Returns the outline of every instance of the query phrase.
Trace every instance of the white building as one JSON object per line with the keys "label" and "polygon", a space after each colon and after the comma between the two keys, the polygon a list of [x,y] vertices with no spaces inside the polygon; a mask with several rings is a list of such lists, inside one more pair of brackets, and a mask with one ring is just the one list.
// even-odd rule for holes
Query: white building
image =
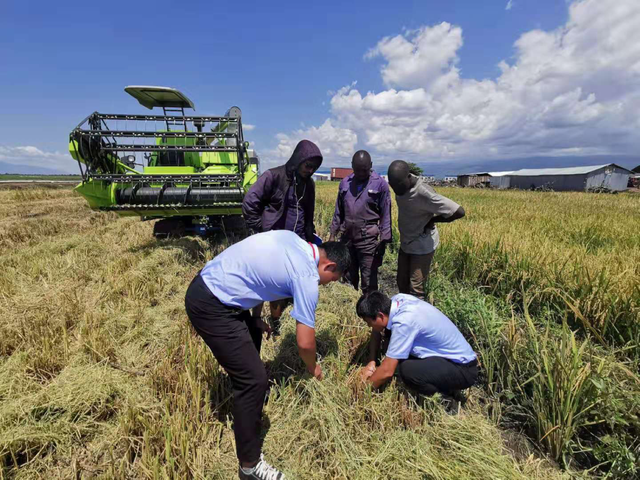
{"label": "white building", "polygon": [[507,174],[510,188],[529,189],[543,186],[555,191],[582,191],[601,188],[613,191],[623,191],[627,189],[628,182],[631,171],[612,163],[604,165],[562,168],[528,169],[522,169]]}
{"label": "white building", "polygon": [[457,176],[445,176],[443,179],[443,181],[448,183],[449,182],[455,183],[457,180]]}
{"label": "white building", "polygon": [[330,174],[314,173],[312,176],[312,177],[315,182],[322,181],[331,181]]}

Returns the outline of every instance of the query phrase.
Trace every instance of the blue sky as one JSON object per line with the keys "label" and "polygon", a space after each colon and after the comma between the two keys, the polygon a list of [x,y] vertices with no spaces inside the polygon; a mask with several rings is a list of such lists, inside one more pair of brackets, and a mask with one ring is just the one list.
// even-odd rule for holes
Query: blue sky
{"label": "blue sky", "polygon": [[[393,158],[407,158],[439,173],[490,164],[501,170],[512,159],[557,158],[558,164],[596,162],[600,156],[612,156],[634,164],[637,144],[630,133],[626,109],[638,101],[638,71],[626,69],[619,58],[610,58],[610,44],[629,40],[609,37],[607,22],[595,29],[589,19],[602,17],[600,3],[624,4],[629,9],[610,19],[613,23],[637,14],[636,1],[593,0],[566,2],[556,0],[367,2],[246,2],[215,8],[216,2],[132,2],[7,2],[0,16],[0,170],[45,168],[74,172],[75,166],[65,152],[68,133],[90,112],[133,113],[146,111],[122,90],[127,85],[165,85],[180,89],[194,101],[198,114],[223,114],[231,104],[243,108],[243,122],[256,127],[246,134],[269,167],[284,161],[299,138],[312,138],[325,152],[325,166],[349,165],[349,153],[360,147],[370,150],[381,171]],[[579,64],[586,37],[605,48],[588,53],[604,58],[590,67]],[[623,95],[613,92],[606,79],[624,69]],[[626,59],[640,60],[640,53],[632,49]],[[559,75],[565,77],[565,85],[553,84]],[[536,77],[546,67],[550,74]],[[549,58],[561,59],[549,67]]]}

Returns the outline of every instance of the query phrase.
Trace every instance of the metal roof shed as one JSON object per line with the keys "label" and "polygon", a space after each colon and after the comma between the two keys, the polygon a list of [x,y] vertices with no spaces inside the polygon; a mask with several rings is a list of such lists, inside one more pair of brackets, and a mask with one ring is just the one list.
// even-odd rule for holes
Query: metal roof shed
{"label": "metal roof shed", "polygon": [[479,184],[486,183],[490,181],[489,172],[481,172],[479,173],[473,173],[458,175],[457,180],[458,185],[465,187],[472,187]]}
{"label": "metal roof shed", "polygon": [[511,171],[505,171],[501,172],[489,172],[490,177],[489,181],[491,188],[506,189],[510,187],[510,179],[509,175],[513,172]]}
{"label": "metal roof shed", "polygon": [[556,191],[583,191],[595,188],[604,188],[614,191],[626,191],[630,171],[615,164],[607,164],[605,165],[561,168],[529,169],[518,170],[509,174],[511,187],[523,189],[535,188],[545,186]]}

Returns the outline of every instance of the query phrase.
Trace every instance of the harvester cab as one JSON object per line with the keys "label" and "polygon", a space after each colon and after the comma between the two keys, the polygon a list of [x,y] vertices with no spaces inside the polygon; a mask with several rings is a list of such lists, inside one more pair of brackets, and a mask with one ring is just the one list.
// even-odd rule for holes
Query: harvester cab
{"label": "harvester cab", "polygon": [[75,188],[88,202],[91,209],[115,212],[123,216],[140,216],[144,220],[158,219],[154,226],[154,235],[161,237],[191,233],[204,235],[221,228],[237,228],[243,224],[241,207],[242,199],[259,174],[259,159],[244,139],[240,108],[232,107],[221,117],[189,115],[185,109],[195,110],[193,102],[180,91],[168,87],[130,86],[124,89],[147,109],[162,109],[162,115],[141,115],[92,113],[70,133],[69,150],[79,166],[84,181]]}

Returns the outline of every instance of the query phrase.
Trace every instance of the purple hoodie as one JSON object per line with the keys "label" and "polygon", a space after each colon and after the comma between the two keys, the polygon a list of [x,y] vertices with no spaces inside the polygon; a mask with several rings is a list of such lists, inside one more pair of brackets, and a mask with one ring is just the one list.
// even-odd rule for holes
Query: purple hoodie
{"label": "purple hoodie", "polygon": [[[289,203],[286,198],[293,196],[293,189],[294,177],[300,164],[305,161],[316,158],[322,162],[322,155],[318,147],[312,142],[308,140],[302,140],[297,145],[291,157],[285,165],[270,169],[262,174],[244,197],[242,208],[247,226],[254,231],[261,232],[285,228],[287,216],[291,216],[292,212],[287,207]],[[300,224],[304,218],[303,228],[296,228],[296,232],[308,241],[312,241],[315,228],[313,221],[315,205],[315,184],[311,178],[304,180],[298,176],[296,180],[298,187],[298,196],[301,209]]]}

